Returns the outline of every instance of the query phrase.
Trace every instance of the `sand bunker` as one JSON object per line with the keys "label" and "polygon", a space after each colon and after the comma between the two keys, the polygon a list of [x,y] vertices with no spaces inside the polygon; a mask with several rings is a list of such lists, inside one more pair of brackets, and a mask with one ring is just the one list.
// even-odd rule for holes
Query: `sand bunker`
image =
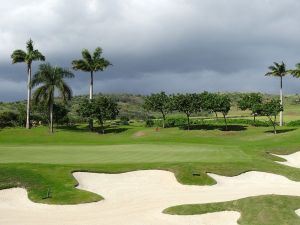
{"label": "sand bunker", "polygon": [[28,200],[26,190],[18,188],[5,190],[0,191],[0,224],[11,225],[42,225],[118,225],[122,224],[127,225],[217,225],[236,225],[240,214],[237,212],[223,212],[192,216],[176,216],[163,214],[162,211],[166,208],[180,204],[203,203],[226,201],[238,199],[251,196],[270,194],[293,195],[300,196],[300,182],[294,182],[282,176],[272,174],[257,172],[250,172],[234,177],[225,177],[211,174],[212,177],[217,180],[217,184],[213,186],[189,186],[179,184],[172,173],[164,171],[152,170],[115,174],[74,173],[75,178],[80,182],[79,188],[100,194],[106,199],[100,202],[87,204],[64,206],[45,205],[34,203]]}
{"label": "sand bunker", "polygon": [[283,158],[287,160],[286,162],[277,162],[288,166],[299,168],[300,168],[300,151],[289,155],[275,155],[282,158]]}

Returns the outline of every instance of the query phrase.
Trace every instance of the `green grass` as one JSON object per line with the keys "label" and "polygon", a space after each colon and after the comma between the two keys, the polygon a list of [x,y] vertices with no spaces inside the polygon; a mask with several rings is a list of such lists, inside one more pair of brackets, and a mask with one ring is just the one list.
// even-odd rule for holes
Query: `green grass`
{"label": "green grass", "polygon": [[223,211],[238,211],[242,214],[238,222],[238,223],[242,225],[251,225],[255,224],[260,225],[273,225],[277,224],[286,225],[300,225],[300,217],[294,211],[300,208],[300,197],[285,196],[269,195],[266,196],[250,197],[234,201],[196,205],[185,205],[173,207],[164,210],[164,213],[174,215],[193,215],[216,212]]}
{"label": "green grass", "polygon": [[[157,133],[154,128],[145,128],[138,124],[114,128],[109,129],[107,134],[90,133],[82,127],[56,129],[55,134],[49,134],[47,128],[41,127],[28,130],[21,128],[9,128],[0,130],[0,189],[15,187],[23,187],[28,190],[30,199],[34,201],[52,204],[72,204],[97,201],[103,198],[93,193],[75,189],[77,183],[71,173],[75,171],[82,171],[114,173],[146,169],[159,169],[173,171],[178,181],[184,184],[210,185],[216,182],[205,173],[209,172],[229,176],[233,176],[251,170],[275,173],[285,176],[293,180],[300,181],[300,169],[284,166],[273,161],[281,159],[267,153],[287,154],[300,150],[299,141],[300,129],[296,127],[292,129],[287,127],[281,128],[279,135],[273,135],[269,127],[254,127],[248,126],[245,130],[237,131],[223,131],[216,129],[187,131],[176,128],[162,129]],[[299,197],[268,196],[245,199],[225,204],[195,206],[196,209],[175,208],[177,213],[198,213],[208,212],[212,208],[216,211],[235,206],[236,210],[244,212],[241,224],[251,224],[248,215],[255,215],[255,210],[263,206],[271,210],[264,210],[264,217],[271,217],[275,212],[277,220],[270,220],[262,221],[254,218],[252,224],[296,224],[298,217],[292,215],[286,216],[286,210],[279,204],[273,204],[278,197],[284,204],[298,207]],[[45,198],[49,188],[51,192],[51,198]],[[196,171],[201,176],[192,176]],[[281,223],[285,220],[291,223]]]}

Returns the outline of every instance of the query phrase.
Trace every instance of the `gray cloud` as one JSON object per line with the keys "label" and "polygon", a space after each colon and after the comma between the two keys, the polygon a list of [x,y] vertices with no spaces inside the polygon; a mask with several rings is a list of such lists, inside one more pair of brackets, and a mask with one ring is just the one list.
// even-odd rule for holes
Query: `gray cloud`
{"label": "gray cloud", "polygon": [[[95,92],[121,92],[148,93],[163,90],[169,92],[208,91],[259,91],[277,93],[278,80],[264,77],[268,66],[274,61],[285,60],[290,68],[300,61],[300,46],[299,15],[300,2],[296,0],[204,0],[200,1],[196,0],[91,0],[13,0],[0,4],[0,42],[0,101],[24,99],[26,95],[26,77],[24,65],[11,65],[10,55],[14,49],[25,47],[25,43],[30,37],[35,41],[36,47],[46,55],[48,62],[68,68],[72,59],[80,58],[81,48],[93,49],[100,45],[104,50],[104,56],[112,62],[114,66],[96,76]],[[76,78],[70,82],[76,94],[88,93],[88,74],[76,72]],[[300,81],[288,77],[285,83],[285,92],[294,93],[300,90]]]}

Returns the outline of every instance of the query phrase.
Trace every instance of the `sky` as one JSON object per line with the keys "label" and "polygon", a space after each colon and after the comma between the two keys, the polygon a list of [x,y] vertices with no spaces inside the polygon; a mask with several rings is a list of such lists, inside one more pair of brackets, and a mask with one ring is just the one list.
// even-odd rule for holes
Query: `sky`
{"label": "sky", "polygon": [[[26,66],[22,64],[12,65],[10,55],[16,49],[25,49],[25,43],[31,37],[36,47],[46,56],[46,62],[70,69],[72,60],[81,58],[81,50],[86,48],[92,51],[98,46],[103,49],[103,56],[114,65],[106,70],[95,74],[94,91],[105,93],[133,93],[146,94],[162,91],[169,93],[213,91],[218,92],[229,91],[279,93],[279,78],[264,77],[271,63],[284,61],[288,68],[293,68],[296,63],[300,62],[300,0],[142,0],[11,0],[0,3],[0,101],[11,101],[26,99]],[[88,94],[89,88],[89,74],[74,70],[75,78],[67,81],[73,89],[75,95]],[[300,93],[300,79],[288,77],[284,81],[284,93]],[[35,73],[40,62],[33,62],[33,71]]]}

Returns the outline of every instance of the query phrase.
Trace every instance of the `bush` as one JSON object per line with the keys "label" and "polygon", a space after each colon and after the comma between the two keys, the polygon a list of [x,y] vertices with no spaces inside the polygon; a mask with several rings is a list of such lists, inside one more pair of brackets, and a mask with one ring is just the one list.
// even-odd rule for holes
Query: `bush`
{"label": "bush", "polygon": [[120,119],[120,124],[123,125],[129,125],[129,123],[130,119],[126,116],[121,116]]}
{"label": "bush", "polygon": [[167,118],[165,123],[165,127],[178,127],[183,126],[187,124],[187,118],[183,117],[170,117],[172,118]]}
{"label": "bush", "polygon": [[11,127],[18,126],[19,119],[19,115],[13,112],[9,111],[5,111],[0,114],[0,127],[2,128],[7,127]]}
{"label": "bush", "polygon": [[153,127],[154,125],[154,121],[151,119],[147,119],[145,122],[145,126],[148,127]]}
{"label": "bush", "polygon": [[287,122],[287,126],[294,127],[300,126],[300,120],[294,120],[296,121],[292,121],[288,123]]}

